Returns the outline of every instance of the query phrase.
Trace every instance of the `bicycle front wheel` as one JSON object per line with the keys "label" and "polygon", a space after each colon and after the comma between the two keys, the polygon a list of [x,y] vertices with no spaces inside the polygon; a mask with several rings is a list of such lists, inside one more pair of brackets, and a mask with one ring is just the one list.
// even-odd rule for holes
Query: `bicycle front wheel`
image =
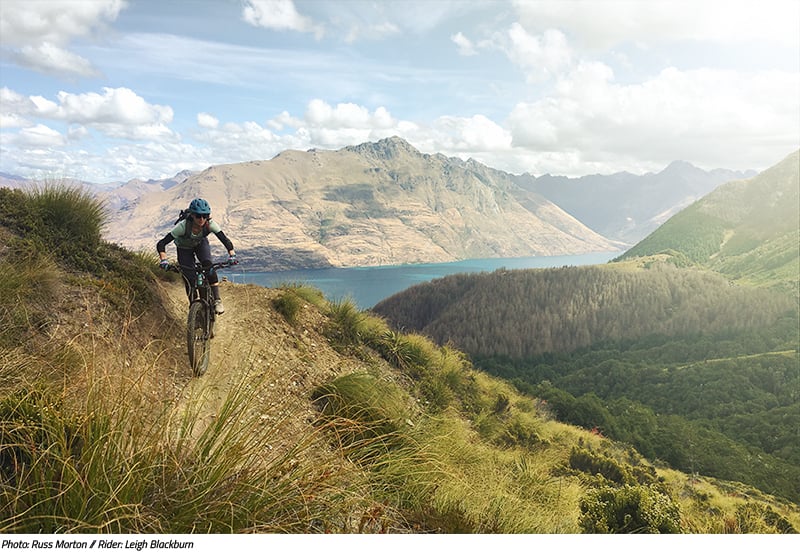
{"label": "bicycle front wheel", "polygon": [[210,355],[210,338],[208,330],[209,321],[205,304],[202,302],[193,302],[190,306],[187,325],[187,341],[189,361],[194,376],[200,376],[204,374],[208,366]]}

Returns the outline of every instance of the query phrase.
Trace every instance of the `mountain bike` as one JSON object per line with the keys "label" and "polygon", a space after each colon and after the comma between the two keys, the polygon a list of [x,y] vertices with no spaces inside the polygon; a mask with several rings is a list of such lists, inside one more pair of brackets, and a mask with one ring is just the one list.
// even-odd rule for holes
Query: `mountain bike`
{"label": "mountain bike", "polygon": [[[209,280],[210,274],[218,269],[226,268],[236,264],[229,262],[220,262],[205,266],[196,261],[194,269],[196,273],[194,282],[189,283],[190,287],[189,299],[190,303],[187,321],[187,342],[189,362],[194,376],[198,377],[204,374],[209,364],[211,347],[210,341],[214,336],[214,325],[216,316],[214,303],[214,299]],[[181,266],[170,264],[167,269],[181,274],[186,279],[181,270]]]}

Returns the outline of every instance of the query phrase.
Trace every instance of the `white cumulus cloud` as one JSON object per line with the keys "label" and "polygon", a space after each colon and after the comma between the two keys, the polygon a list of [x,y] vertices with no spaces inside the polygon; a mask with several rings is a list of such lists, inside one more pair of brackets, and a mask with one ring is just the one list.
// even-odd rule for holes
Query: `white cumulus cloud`
{"label": "white cumulus cloud", "polygon": [[204,128],[213,129],[217,128],[219,125],[219,121],[217,118],[210,114],[204,112],[197,115],[197,121],[199,126]]}
{"label": "white cumulus cloud", "polygon": [[0,90],[0,98],[5,116],[11,118],[38,118],[62,122],[68,124],[78,124],[95,129],[111,137],[133,139],[175,138],[175,133],[168,127],[173,118],[172,108],[149,103],[130,89],[124,88],[116,89],[105,87],[102,94],[96,93],[73,94],[62,91],[57,94],[57,101],[38,96],[25,97],[6,88]]}
{"label": "white cumulus cloud", "polygon": [[532,81],[544,80],[558,74],[572,63],[572,53],[565,36],[560,30],[548,29],[541,36],[531,35],[520,23],[513,23],[507,34],[508,41],[504,45],[508,57],[527,74],[528,79]]}
{"label": "white cumulus cloud", "polygon": [[292,0],[246,0],[242,12],[243,20],[253,26],[284,31],[293,31],[314,33],[317,37],[321,37],[324,31],[322,26],[316,23],[310,18],[299,13]]}
{"label": "white cumulus cloud", "polygon": [[[731,71],[706,69],[686,71],[668,67],[651,79],[637,84],[617,83],[610,68],[599,62],[583,62],[560,81],[552,94],[534,101],[518,103],[509,118],[514,146],[542,152],[580,152],[583,159],[605,159],[612,155],[650,160],[665,164],[675,159],[716,161],[722,166],[734,156],[742,165],[740,169],[762,166],[776,150],[800,142],[800,104],[792,100],[800,90],[800,74],[765,72],[747,74]],[[764,102],[765,97],[775,101]]]}
{"label": "white cumulus cloud", "polygon": [[432,125],[432,135],[436,142],[429,147],[451,153],[464,153],[468,155],[472,153],[508,150],[511,146],[511,134],[495,122],[483,115],[479,114],[468,118],[462,117],[444,116],[436,119]]}
{"label": "white cumulus cloud", "polygon": [[563,29],[575,42],[590,48],[608,48],[624,42],[641,42],[686,40],[727,42],[738,42],[756,39],[765,39],[786,44],[797,44],[800,15],[800,4],[795,0],[765,0],[758,2],[747,0],[664,0],[599,2],[595,0],[545,1],[513,0],[522,25],[528,29],[541,31],[552,28]]}
{"label": "white cumulus cloud", "polygon": [[57,147],[66,144],[66,139],[61,133],[42,124],[38,124],[34,126],[25,128],[20,131],[17,136],[17,144],[22,146],[31,147]]}
{"label": "white cumulus cloud", "polygon": [[3,0],[0,12],[0,35],[3,41],[2,49],[11,60],[20,65],[39,72],[83,76],[92,76],[99,73],[88,60],[70,51],[67,47],[75,39],[89,36],[116,19],[126,5],[125,0],[61,0],[55,1]]}
{"label": "white cumulus cloud", "polygon": [[321,99],[315,99],[309,102],[305,115],[305,122],[314,128],[333,130],[354,129],[389,128],[394,125],[394,120],[388,111],[381,106],[372,114],[366,107],[351,103],[340,103],[333,107]]}

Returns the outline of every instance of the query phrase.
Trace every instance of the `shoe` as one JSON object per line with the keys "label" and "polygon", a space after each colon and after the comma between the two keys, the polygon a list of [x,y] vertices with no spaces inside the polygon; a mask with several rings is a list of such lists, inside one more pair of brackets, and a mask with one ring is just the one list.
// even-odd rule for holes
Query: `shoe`
{"label": "shoe", "polygon": [[216,300],[215,303],[215,312],[218,316],[219,315],[223,314],[225,310],[223,304],[221,300]]}

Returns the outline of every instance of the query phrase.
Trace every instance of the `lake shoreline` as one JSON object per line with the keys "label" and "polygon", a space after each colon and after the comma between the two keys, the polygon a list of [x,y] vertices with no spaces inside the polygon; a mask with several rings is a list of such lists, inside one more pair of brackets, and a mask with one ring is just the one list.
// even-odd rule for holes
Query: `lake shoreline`
{"label": "lake shoreline", "polygon": [[575,255],[477,259],[453,262],[341,268],[326,268],[269,272],[248,272],[244,264],[237,267],[235,272],[225,272],[228,280],[235,283],[252,284],[271,288],[292,283],[299,283],[317,287],[330,300],[337,301],[349,298],[353,300],[359,309],[367,310],[382,300],[415,285],[453,274],[490,272],[500,269],[515,270],[604,264],[620,255],[623,251],[604,251]]}

